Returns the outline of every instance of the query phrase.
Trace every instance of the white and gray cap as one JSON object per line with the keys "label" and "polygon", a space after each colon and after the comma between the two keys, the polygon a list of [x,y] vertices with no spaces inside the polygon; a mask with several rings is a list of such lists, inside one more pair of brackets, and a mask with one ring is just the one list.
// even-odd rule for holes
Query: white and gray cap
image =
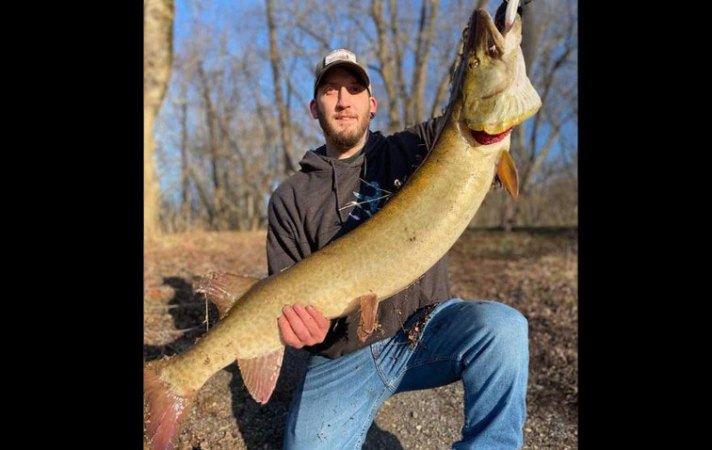
{"label": "white and gray cap", "polygon": [[332,51],[319,61],[315,68],[314,97],[316,97],[316,92],[320,83],[327,71],[334,67],[340,66],[350,70],[359,77],[364,84],[368,88],[369,94],[372,93],[370,79],[365,67],[358,62],[355,54],[347,49],[337,49]]}

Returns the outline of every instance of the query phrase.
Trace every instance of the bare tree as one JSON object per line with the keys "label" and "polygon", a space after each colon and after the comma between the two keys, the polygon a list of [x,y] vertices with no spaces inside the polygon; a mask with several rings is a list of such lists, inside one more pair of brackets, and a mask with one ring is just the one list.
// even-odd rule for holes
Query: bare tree
{"label": "bare tree", "polygon": [[424,98],[427,75],[427,69],[432,41],[434,25],[437,17],[437,13],[439,5],[439,0],[422,0],[421,9],[415,54],[415,64],[413,68],[412,81],[412,95],[408,97],[406,109],[406,126],[414,125],[417,121],[421,121],[425,119],[424,110]]}
{"label": "bare tree", "polygon": [[397,0],[389,0],[387,19],[383,0],[371,0],[370,16],[376,29],[376,52],[379,65],[377,69],[383,81],[388,108],[388,132],[390,133],[424,120],[424,100],[430,51],[440,0],[422,0],[416,33],[416,45],[412,51],[413,57],[410,88],[406,82],[406,47],[412,37],[402,24],[399,15]]}
{"label": "bare tree", "polygon": [[[190,30],[176,42],[175,86],[157,124],[160,173],[170,173],[170,182],[164,182],[164,208],[172,210],[162,216],[174,231],[189,225],[214,229],[251,229],[266,225],[266,201],[271,191],[296,165],[298,150],[318,147],[323,143],[322,132],[308,113],[315,63],[328,49],[348,47],[367,63],[381,113],[374,119],[373,127],[389,133],[439,114],[447,95],[451,68],[456,61],[462,29],[474,3],[485,8],[488,0],[447,2],[421,0],[414,9],[404,0],[376,0],[338,4],[330,0],[305,0],[301,2],[269,0],[251,5],[225,4],[240,9],[240,14],[222,14],[217,21],[205,12],[214,7],[203,2],[199,12],[194,6]],[[513,136],[512,152],[520,172],[521,196],[517,208],[499,192],[491,193],[476,218],[477,224],[500,225],[504,223],[559,222],[570,220],[575,209],[576,158],[575,129],[576,106],[575,73],[575,10],[570,7],[574,0],[538,0],[525,6],[524,23],[524,45],[530,77],[545,103],[541,111]],[[564,155],[564,139],[570,140]]]}
{"label": "bare tree", "polygon": [[188,115],[187,86],[187,80],[182,80],[180,92],[181,93],[180,112],[180,122],[181,138],[180,142],[181,162],[181,202],[179,218],[186,229],[190,229],[191,215],[190,175],[191,170],[189,156]]}
{"label": "bare tree", "polygon": [[207,147],[209,158],[211,189],[213,193],[211,201],[212,208],[208,209],[212,212],[210,219],[211,225],[219,229],[220,216],[223,211],[223,206],[224,190],[220,173],[222,169],[221,164],[221,145],[218,134],[217,127],[217,113],[213,104],[212,95],[215,84],[215,79],[209,79],[203,66],[203,60],[197,65],[197,73],[200,84],[200,94],[202,98],[205,116],[205,124],[208,132]]}
{"label": "bare tree", "polygon": [[165,96],[171,72],[173,27],[174,17],[174,0],[144,0],[144,238],[150,239],[160,234],[159,219],[159,190],[153,160],[155,149],[155,142],[153,138],[153,128],[154,122]]}
{"label": "bare tree", "polygon": [[274,0],[266,0],[266,12],[268,29],[270,46],[270,63],[272,68],[273,76],[275,99],[279,115],[280,133],[283,149],[285,167],[284,167],[285,173],[291,173],[298,169],[294,161],[291,139],[291,123],[288,109],[283,97],[280,74],[280,53],[277,42],[277,31],[274,16]]}
{"label": "bare tree", "polygon": [[401,122],[399,118],[397,96],[398,98],[395,69],[396,65],[396,56],[392,55],[393,51],[389,47],[388,42],[392,39],[387,29],[383,12],[383,0],[372,0],[371,5],[371,17],[377,30],[377,54],[380,65],[380,73],[386,93],[388,108],[388,131],[391,132],[401,128]]}

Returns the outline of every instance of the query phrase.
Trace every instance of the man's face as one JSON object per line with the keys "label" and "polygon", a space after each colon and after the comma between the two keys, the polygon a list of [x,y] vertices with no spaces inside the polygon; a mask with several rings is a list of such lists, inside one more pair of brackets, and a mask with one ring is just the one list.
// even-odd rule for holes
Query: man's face
{"label": "man's face", "polygon": [[313,116],[318,119],[326,138],[335,146],[343,150],[347,150],[355,146],[367,131],[370,120],[371,113],[375,113],[377,104],[374,98],[370,96],[368,89],[353,73],[339,67],[330,70],[323,79],[317,90],[315,99],[310,106]]}

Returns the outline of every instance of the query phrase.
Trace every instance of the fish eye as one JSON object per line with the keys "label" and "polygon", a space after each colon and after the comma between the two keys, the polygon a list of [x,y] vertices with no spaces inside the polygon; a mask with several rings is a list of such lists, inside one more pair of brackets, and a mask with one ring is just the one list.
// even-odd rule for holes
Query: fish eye
{"label": "fish eye", "polygon": [[473,69],[479,66],[480,62],[479,58],[478,58],[475,56],[474,56],[469,59],[468,64],[469,69]]}

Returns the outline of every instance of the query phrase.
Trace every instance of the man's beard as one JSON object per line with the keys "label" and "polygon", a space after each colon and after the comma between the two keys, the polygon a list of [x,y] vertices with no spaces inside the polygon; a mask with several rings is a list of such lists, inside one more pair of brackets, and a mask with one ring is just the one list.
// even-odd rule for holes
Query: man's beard
{"label": "man's beard", "polygon": [[341,150],[348,150],[354,147],[362,137],[368,128],[369,124],[369,120],[361,121],[359,120],[358,125],[355,130],[346,130],[339,132],[326,121],[325,114],[319,110],[318,119],[321,127],[326,138],[336,147]]}

